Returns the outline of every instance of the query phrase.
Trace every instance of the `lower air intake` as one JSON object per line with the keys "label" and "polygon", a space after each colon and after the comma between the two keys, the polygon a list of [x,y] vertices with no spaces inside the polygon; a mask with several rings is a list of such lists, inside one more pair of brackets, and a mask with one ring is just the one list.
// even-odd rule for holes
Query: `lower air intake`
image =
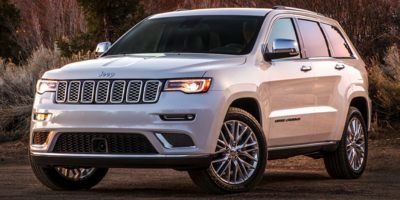
{"label": "lower air intake", "polygon": [[100,153],[96,149],[96,143],[99,141],[103,141],[104,145],[106,146],[106,150],[101,153],[116,154],[156,154],[158,153],[146,137],[140,134],[114,133],[61,133],[57,139],[56,143],[54,147],[53,152],[58,153]]}

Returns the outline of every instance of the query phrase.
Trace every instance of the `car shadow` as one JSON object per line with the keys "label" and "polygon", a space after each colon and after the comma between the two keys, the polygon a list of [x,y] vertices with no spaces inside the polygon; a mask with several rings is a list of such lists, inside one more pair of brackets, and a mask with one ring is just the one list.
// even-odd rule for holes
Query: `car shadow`
{"label": "car shadow", "polygon": [[260,185],[269,185],[280,184],[284,182],[303,181],[312,183],[313,181],[330,180],[332,179],[327,175],[323,174],[322,174],[318,171],[315,172],[311,171],[282,171],[276,172],[278,171],[275,171],[271,172],[266,172],[262,180],[259,184]]}
{"label": "car shadow", "polygon": [[[129,185],[122,185],[118,184],[111,187],[107,185],[100,186],[88,191],[81,191],[82,194],[93,193],[99,194],[103,197],[126,197],[147,198],[180,198],[184,199],[191,198],[200,198],[211,199],[223,197],[223,198],[240,199],[248,195],[258,198],[286,192],[291,190],[294,188],[290,184],[301,185],[304,187],[311,186],[322,181],[332,180],[327,176],[318,172],[298,172],[294,171],[276,172],[275,171],[266,173],[261,181],[254,190],[247,193],[233,194],[219,195],[207,193],[197,187],[186,180],[181,181],[171,178],[167,180],[163,180],[169,184],[159,183],[155,182],[147,184],[145,180],[139,189],[134,186],[138,184],[133,184],[131,189]],[[118,187],[119,185],[124,187]]]}

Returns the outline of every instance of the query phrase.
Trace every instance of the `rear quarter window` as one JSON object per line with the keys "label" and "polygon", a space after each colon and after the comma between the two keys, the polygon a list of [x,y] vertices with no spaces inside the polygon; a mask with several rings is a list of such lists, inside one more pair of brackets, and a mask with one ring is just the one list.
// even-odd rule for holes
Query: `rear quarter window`
{"label": "rear quarter window", "polygon": [[323,24],[321,25],[326,34],[328,40],[330,44],[332,52],[332,57],[346,58],[353,57],[353,55],[351,51],[349,46],[344,38],[342,33],[339,30],[339,29],[333,26],[327,24]]}

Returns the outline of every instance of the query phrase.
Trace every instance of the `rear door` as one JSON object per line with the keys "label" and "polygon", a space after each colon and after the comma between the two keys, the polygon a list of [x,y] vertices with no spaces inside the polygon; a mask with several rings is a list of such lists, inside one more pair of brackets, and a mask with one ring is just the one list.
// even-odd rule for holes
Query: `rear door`
{"label": "rear door", "polygon": [[337,116],[337,106],[333,106],[339,102],[335,102],[338,95],[337,90],[341,77],[339,71],[335,69],[335,63],[330,56],[330,50],[326,39],[319,22],[315,21],[314,19],[302,18],[298,18],[297,22],[299,30],[304,46],[305,55],[311,64],[315,78],[315,83],[312,90],[315,97],[315,105],[313,109],[313,114],[315,118],[315,133],[306,138],[310,142],[317,142],[329,140],[329,136],[333,127],[335,124],[335,120]]}
{"label": "rear door", "polygon": [[343,131],[343,124],[344,119],[341,119],[340,116],[346,116],[347,110],[346,94],[347,88],[351,79],[348,75],[354,73],[351,71],[357,71],[352,66],[351,62],[354,58],[350,48],[339,29],[336,27],[328,24],[320,23],[321,30],[323,31],[325,38],[330,50],[330,58],[314,59],[313,58],[312,65],[317,77],[314,91],[316,95],[316,106],[318,113],[316,113],[318,121],[316,128],[317,135],[320,135],[328,140],[334,139],[335,134]]}

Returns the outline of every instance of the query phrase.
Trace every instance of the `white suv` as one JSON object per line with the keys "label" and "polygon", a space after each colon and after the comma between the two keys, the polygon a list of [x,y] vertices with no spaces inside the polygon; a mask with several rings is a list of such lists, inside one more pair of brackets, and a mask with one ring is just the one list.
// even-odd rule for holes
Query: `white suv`
{"label": "white suv", "polygon": [[131,29],[110,47],[110,43],[100,43],[97,50],[103,53],[98,59],[74,63],[58,69],[46,72],[38,83],[33,109],[30,139],[30,160],[35,175],[47,187],[57,190],[63,189],[70,190],[90,188],[100,182],[109,168],[124,167],[172,168],[187,171],[195,183],[211,192],[240,192],[249,190],[262,178],[268,160],[303,155],[324,159],[327,171],[334,178],[359,178],[365,169],[367,157],[367,133],[370,122],[371,105],[368,95],[368,81],[364,63],[337,21],[310,11],[286,7],[275,7],[271,9],[206,9],[170,12],[150,16]]}

